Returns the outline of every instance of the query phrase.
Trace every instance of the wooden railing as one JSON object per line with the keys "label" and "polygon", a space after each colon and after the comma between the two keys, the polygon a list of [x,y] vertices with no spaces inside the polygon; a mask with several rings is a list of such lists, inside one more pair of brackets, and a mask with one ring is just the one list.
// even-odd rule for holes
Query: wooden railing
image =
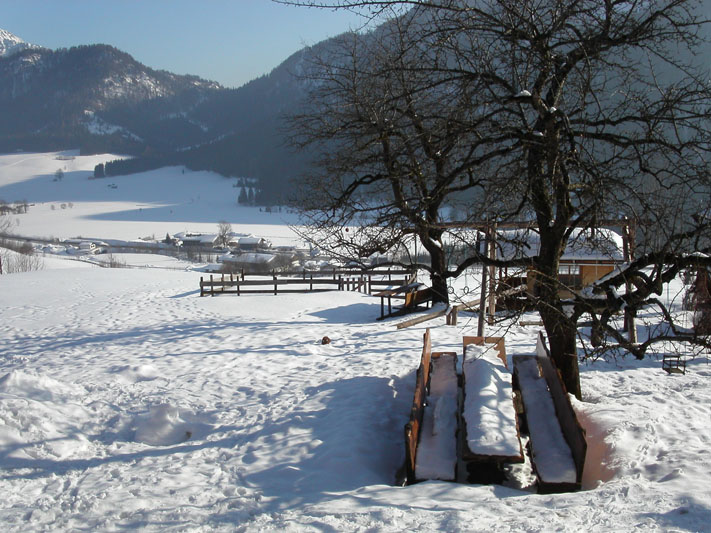
{"label": "wooden railing", "polygon": [[376,270],[368,271],[340,270],[334,269],[330,271],[297,271],[274,273],[269,276],[255,276],[249,280],[244,273],[236,274],[230,274],[210,275],[209,278],[200,277],[200,296],[227,294],[243,295],[248,294],[269,294],[319,292],[332,290],[349,291],[354,291],[371,294],[374,287],[387,287],[404,283],[412,278],[413,273],[406,270]]}

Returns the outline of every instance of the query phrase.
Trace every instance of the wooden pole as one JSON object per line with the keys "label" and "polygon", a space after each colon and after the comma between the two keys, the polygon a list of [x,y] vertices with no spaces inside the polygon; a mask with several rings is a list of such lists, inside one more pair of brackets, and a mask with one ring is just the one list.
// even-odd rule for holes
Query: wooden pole
{"label": "wooden pole", "polygon": [[477,335],[484,338],[484,318],[486,306],[487,282],[488,272],[488,268],[484,265],[482,265],[482,271],[481,288],[479,304],[478,324],[477,331]]}
{"label": "wooden pole", "polygon": [[[489,281],[488,324],[493,326],[496,309],[496,297],[495,293],[496,287],[496,267],[492,264],[489,268]],[[495,243],[496,227],[495,222],[489,229],[490,237],[488,240],[488,255],[490,259],[495,260],[496,258],[496,247]]]}

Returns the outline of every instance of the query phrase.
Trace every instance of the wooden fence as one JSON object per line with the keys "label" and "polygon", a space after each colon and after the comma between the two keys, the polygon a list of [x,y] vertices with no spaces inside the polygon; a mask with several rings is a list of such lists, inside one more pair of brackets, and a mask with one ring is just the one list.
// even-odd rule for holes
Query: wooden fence
{"label": "wooden fence", "polygon": [[255,275],[251,280],[244,273],[236,274],[209,275],[209,279],[200,278],[200,296],[227,294],[269,294],[318,292],[334,290],[345,291],[355,291],[363,293],[372,294],[373,288],[389,287],[395,285],[404,285],[411,281],[414,276],[414,272],[402,269],[396,270],[391,269],[385,270],[358,271],[341,269],[335,269],[327,271],[304,271],[275,273],[268,277]]}

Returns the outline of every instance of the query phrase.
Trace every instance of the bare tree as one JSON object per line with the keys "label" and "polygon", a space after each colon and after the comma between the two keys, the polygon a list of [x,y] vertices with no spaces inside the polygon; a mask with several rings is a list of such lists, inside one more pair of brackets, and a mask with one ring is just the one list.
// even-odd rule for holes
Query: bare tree
{"label": "bare tree", "polygon": [[[705,236],[709,228],[709,107],[711,96],[707,73],[694,66],[692,53],[701,41],[699,3],[691,0],[625,1],[444,0],[435,2],[333,2],[334,6],[383,8],[413,3],[414,8],[369,34],[342,37],[340,49],[315,62],[313,108],[293,122],[302,142],[322,146],[321,171],[311,176],[309,198],[302,199],[306,215],[323,242],[352,256],[387,250],[414,234],[431,256],[428,268],[438,299],[447,302],[446,280],[474,263],[526,266],[536,272],[532,300],[543,320],[553,356],[570,391],[580,397],[576,342],[578,319],[589,313],[597,330],[639,356],[654,342],[671,337],[707,342],[670,325],[671,331],[637,343],[628,341],[613,324],[616,311],[656,306],[669,321],[672,317],[656,297],[663,286],[686,268],[707,264],[709,247]],[[637,227],[638,256],[624,270],[569,298],[561,296],[558,273],[561,256],[578,227],[595,228],[606,219],[627,216]],[[456,265],[449,265],[443,252],[448,241],[472,239],[460,230],[487,218],[500,223],[527,220],[540,245],[534,255],[522,252],[499,262],[485,257],[475,245]],[[467,219],[451,220],[447,206],[465,204]]]}
{"label": "bare tree", "polygon": [[3,236],[9,234],[12,227],[12,221],[9,215],[0,215],[0,236]]}
{"label": "bare tree", "polygon": [[221,246],[226,247],[229,243],[232,232],[232,228],[231,224],[225,221],[220,221],[218,224],[218,235],[217,240]]}

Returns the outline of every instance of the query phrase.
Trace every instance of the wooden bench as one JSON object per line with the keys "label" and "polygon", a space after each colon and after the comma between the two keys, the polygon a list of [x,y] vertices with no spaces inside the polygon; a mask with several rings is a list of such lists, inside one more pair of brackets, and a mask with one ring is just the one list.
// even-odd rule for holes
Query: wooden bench
{"label": "wooden bench", "polygon": [[456,352],[431,352],[430,329],[425,331],[421,361],[417,371],[414,397],[409,420],[405,427],[405,440],[406,456],[405,469],[406,483],[410,484],[423,480],[434,479],[454,481],[456,479],[457,445],[458,379],[456,373]]}
{"label": "wooden bench", "polygon": [[[377,292],[373,295],[381,298],[381,314],[378,320],[382,320],[390,317],[401,316],[420,309],[423,304],[430,304],[433,299],[432,289],[424,287],[422,283],[411,283],[397,287]],[[392,299],[403,299],[404,303],[401,307],[393,311],[392,306]],[[385,303],[387,300],[387,314],[385,311]]]}
{"label": "wooden bench", "polygon": [[[472,482],[502,482],[502,464],[510,462],[524,462],[523,453],[518,433],[516,415],[512,397],[511,375],[506,366],[506,357],[503,338],[464,337],[464,351],[469,353],[463,360],[463,380],[457,376],[457,354],[453,352],[432,352],[429,328],[425,333],[420,365],[417,371],[415,391],[409,420],[405,427],[405,441],[406,451],[405,480],[408,484],[429,479],[457,481],[465,477],[457,472],[457,464],[465,464],[467,472],[466,480]],[[470,344],[482,348],[476,358]]]}
{"label": "wooden bench", "polygon": [[504,482],[503,464],[524,462],[523,450],[521,445],[512,384],[512,376],[507,364],[504,339],[499,337],[463,337],[463,351],[464,357],[462,366],[463,382],[462,433],[462,460],[466,468],[468,481],[477,483]]}
{"label": "wooden bench", "polygon": [[539,493],[565,492],[580,489],[587,448],[584,430],[578,421],[559,373],[550,357],[543,336],[539,334],[536,356],[513,356],[514,385],[520,392],[525,413],[525,419],[528,432],[532,466],[537,478]]}

